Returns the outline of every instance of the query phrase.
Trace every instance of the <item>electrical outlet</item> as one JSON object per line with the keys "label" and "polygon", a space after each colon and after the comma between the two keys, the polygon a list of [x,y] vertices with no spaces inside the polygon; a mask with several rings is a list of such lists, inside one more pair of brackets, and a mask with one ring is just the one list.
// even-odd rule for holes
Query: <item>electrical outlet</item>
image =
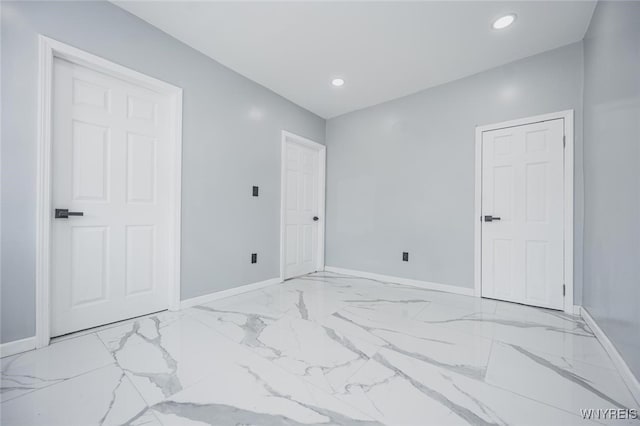
{"label": "electrical outlet", "polygon": [[402,260],[406,262],[408,262],[409,258],[409,253],[407,252],[403,252],[402,255]]}
{"label": "electrical outlet", "polygon": [[257,186],[253,186],[252,189],[252,194],[254,197],[258,197],[259,195],[259,187]]}
{"label": "electrical outlet", "polygon": [[253,264],[257,263],[257,253],[252,253],[251,256],[251,263]]}

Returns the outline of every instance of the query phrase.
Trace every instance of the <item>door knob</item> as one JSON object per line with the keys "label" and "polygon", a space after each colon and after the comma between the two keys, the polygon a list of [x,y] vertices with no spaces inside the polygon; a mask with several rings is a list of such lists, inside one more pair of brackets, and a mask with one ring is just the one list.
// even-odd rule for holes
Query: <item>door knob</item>
{"label": "door knob", "polygon": [[486,222],[490,222],[498,220],[502,220],[501,219],[500,217],[496,217],[489,215],[485,215],[484,217],[484,221]]}
{"label": "door knob", "polygon": [[55,214],[54,216],[56,219],[67,218],[70,216],[83,216],[83,212],[74,212],[70,211],[67,209],[55,209]]}
{"label": "door knob", "polygon": [[313,221],[317,221],[320,219],[316,216],[314,216],[313,219]]}

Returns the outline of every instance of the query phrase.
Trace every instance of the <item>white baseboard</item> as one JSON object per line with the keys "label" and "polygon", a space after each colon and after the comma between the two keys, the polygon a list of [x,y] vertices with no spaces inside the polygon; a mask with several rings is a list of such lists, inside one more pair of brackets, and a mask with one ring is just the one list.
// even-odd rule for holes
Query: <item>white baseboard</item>
{"label": "white baseboard", "polygon": [[24,352],[35,349],[36,347],[36,337],[35,336],[27,338],[1,344],[0,345],[0,358],[2,358]]}
{"label": "white baseboard", "polygon": [[281,283],[281,278],[274,278],[262,281],[228,289],[192,298],[188,299],[182,300],[179,307],[182,309],[211,302],[212,301],[233,296],[266,287],[271,285]]}
{"label": "white baseboard", "polygon": [[586,309],[582,306],[580,313],[582,317],[593,332],[596,337],[602,345],[627,386],[638,404],[640,404],[640,383],[611,341],[604,332],[598,325]]}
{"label": "white baseboard", "polygon": [[474,289],[438,283],[429,282],[411,279],[360,271],[337,267],[325,266],[325,271],[371,279],[406,285],[427,289],[470,296],[474,296]]}

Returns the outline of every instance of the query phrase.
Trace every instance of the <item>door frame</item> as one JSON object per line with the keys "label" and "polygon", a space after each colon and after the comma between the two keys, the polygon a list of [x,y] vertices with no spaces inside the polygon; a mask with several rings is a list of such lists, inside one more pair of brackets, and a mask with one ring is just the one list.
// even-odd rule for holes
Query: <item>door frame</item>
{"label": "door frame", "polygon": [[319,271],[323,271],[325,266],[325,213],[326,161],[326,146],[309,139],[285,130],[283,130],[281,136],[281,196],[280,229],[280,281],[284,283],[285,277],[285,227],[286,205],[286,146],[288,142],[294,143],[304,147],[313,149],[318,151],[318,172],[319,176],[318,189],[318,214],[320,218],[318,225],[318,240],[316,268]]}
{"label": "door frame", "polygon": [[484,132],[518,126],[559,119],[564,119],[564,220],[563,224],[564,230],[564,278],[565,292],[563,309],[565,313],[575,314],[574,301],[573,245],[574,201],[574,109],[534,116],[492,124],[477,126],[475,132],[475,190],[474,231],[474,295],[482,298],[482,224],[481,220],[482,210],[482,136]]}
{"label": "door frame", "polygon": [[169,310],[179,310],[180,302],[181,201],[182,131],[182,89],[173,85],[138,72],[45,36],[39,34],[38,106],[36,208],[36,301],[36,348],[48,346],[50,339],[51,303],[50,299],[51,277],[52,177],[52,134],[53,68],[55,58],[60,58],[88,68],[168,96],[171,106],[170,141],[173,153],[173,163],[170,171],[172,184],[170,191],[170,251],[172,261],[169,266],[171,279],[168,287],[167,304]]}

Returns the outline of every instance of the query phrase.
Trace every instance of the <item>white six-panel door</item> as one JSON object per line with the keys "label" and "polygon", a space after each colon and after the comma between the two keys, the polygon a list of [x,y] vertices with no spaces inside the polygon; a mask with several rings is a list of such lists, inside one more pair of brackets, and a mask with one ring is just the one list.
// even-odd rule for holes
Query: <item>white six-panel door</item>
{"label": "white six-panel door", "polygon": [[319,166],[319,151],[293,142],[286,142],[284,159],[285,163],[284,172],[284,242],[284,279],[288,278],[303,275],[317,270],[318,258],[318,228],[320,221],[319,202],[320,173]]}
{"label": "white six-panel door", "polygon": [[84,216],[72,216],[67,219],[54,219],[52,211],[51,335],[55,336],[164,309],[168,306],[170,200],[169,195],[170,182],[169,105],[166,96],[57,58],[54,63],[52,118],[52,208],[82,212]]}
{"label": "white six-panel door", "polygon": [[482,296],[492,298],[556,309],[563,309],[564,222],[564,191],[563,140],[564,124],[562,119],[548,121],[484,132],[482,136],[482,264]]}

